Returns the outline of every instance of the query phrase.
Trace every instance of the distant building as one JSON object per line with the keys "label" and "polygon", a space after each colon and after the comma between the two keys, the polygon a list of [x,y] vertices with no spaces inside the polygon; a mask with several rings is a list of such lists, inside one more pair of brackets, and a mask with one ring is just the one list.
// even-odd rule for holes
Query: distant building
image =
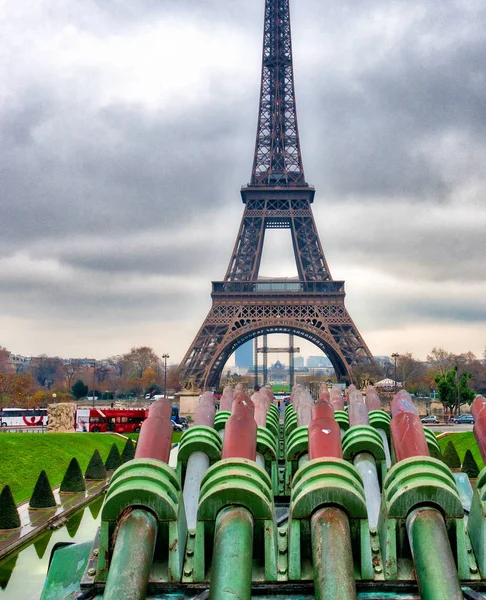
{"label": "distant building", "polygon": [[251,340],[242,345],[236,350],[235,355],[235,364],[237,367],[244,368],[244,367],[248,368],[253,366],[253,341]]}
{"label": "distant building", "polygon": [[329,359],[323,355],[318,356],[309,356],[307,359],[307,367],[312,368],[331,368],[332,365]]}
{"label": "distant building", "polygon": [[300,356],[294,356],[294,367],[296,368],[300,368],[304,367],[304,357]]}

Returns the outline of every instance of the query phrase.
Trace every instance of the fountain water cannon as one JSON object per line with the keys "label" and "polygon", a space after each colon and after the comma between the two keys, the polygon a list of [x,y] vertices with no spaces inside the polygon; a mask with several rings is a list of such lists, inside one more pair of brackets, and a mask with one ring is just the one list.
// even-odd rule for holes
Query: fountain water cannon
{"label": "fountain water cannon", "polygon": [[[465,531],[462,506],[454,479],[450,470],[444,463],[430,456],[422,425],[416,408],[409,394],[402,390],[396,395],[391,404],[392,418],[390,428],[396,463],[387,474],[383,488],[383,497],[379,522],[379,531],[385,579],[406,579],[412,576],[410,558],[412,557],[421,597],[427,600],[443,598],[453,600],[463,598],[458,577],[465,580],[477,577],[473,574],[477,569],[474,558],[468,549],[469,545]],[[407,536],[402,535],[405,529]]]}
{"label": "fountain water cannon", "polygon": [[312,418],[313,400],[311,394],[303,390],[299,392],[297,408],[296,411],[289,412],[287,421],[290,425],[285,427],[286,439],[285,492],[290,495],[293,476],[302,465],[308,461],[308,429]]}
{"label": "fountain water cannon", "polygon": [[[486,578],[486,467],[481,470],[478,476],[472,498],[468,524],[468,529],[470,538],[478,563],[479,570],[482,578]],[[486,463],[486,399],[481,395],[477,395],[470,408],[475,422],[473,428],[473,432],[482,458]]]}
{"label": "fountain water cannon", "polygon": [[341,437],[343,437],[345,433],[349,428],[349,418],[348,414],[345,409],[344,400],[341,389],[338,387],[332,387],[329,396],[329,400],[334,410],[334,416],[340,427],[341,433]]}
{"label": "fountain water cannon", "polygon": [[374,529],[377,526],[381,500],[380,481],[379,473],[383,479],[386,470],[385,453],[381,436],[369,423],[368,410],[361,392],[350,386],[348,411],[350,424],[350,428],[345,434],[342,441],[344,458],[351,461],[360,473],[364,487],[370,527]]}
{"label": "fountain water cannon", "polygon": [[259,466],[267,471],[272,481],[272,489],[274,494],[278,495],[279,483],[277,458],[278,446],[278,441],[271,429],[267,427],[268,415],[271,406],[270,396],[264,391],[259,391],[252,394],[252,400],[255,406],[255,420],[257,424],[257,448],[256,461]]}
{"label": "fountain water cannon", "polygon": [[[370,540],[364,491],[359,474],[353,465],[342,459],[340,428],[334,417],[334,410],[330,403],[320,400],[314,405],[308,433],[309,439],[309,461],[297,471],[292,482],[288,535],[289,579],[300,581],[313,575],[315,599],[322,600],[329,598],[356,599],[355,571],[362,578],[373,579],[373,570]],[[312,564],[312,571],[307,567]]]}
{"label": "fountain water cannon", "polygon": [[183,494],[188,530],[194,530],[196,526],[196,519],[201,481],[209,466],[221,459],[222,442],[220,437],[214,428],[215,414],[214,395],[206,392],[201,397],[195,413],[194,426],[184,432],[179,447],[178,455],[177,472],[183,484]]}
{"label": "fountain water cannon", "polygon": [[151,404],[148,416],[142,426],[134,458],[117,469],[113,476],[102,508],[99,540],[94,542],[98,548],[93,578],[96,583],[106,582],[103,597],[108,600],[144,600],[155,553],[167,556],[166,570],[158,575],[167,581],[180,581],[187,534],[186,520],[179,478],[167,464],[171,448],[172,426],[170,422],[171,405],[165,398]]}
{"label": "fountain water cannon", "polygon": [[386,470],[390,468],[392,464],[392,459],[390,449],[390,415],[383,410],[381,406],[381,401],[378,394],[373,386],[368,386],[365,393],[365,401],[368,411],[369,424],[376,429],[382,440],[385,457]]}
{"label": "fountain water cannon", "polygon": [[257,444],[257,428],[248,399],[238,394],[233,403],[233,412],[227,423],[221,461],[207,471],[202,482],[194,544],[184,569],[189,581],[200,582],[207,580],[209,568],[211,564],[210,597],[217,600],[231,598],[250,599],[253,575],[253,563],[264,573],[265,581],[277,581],[277,531],[271,481],[267,473],[255,463]]}

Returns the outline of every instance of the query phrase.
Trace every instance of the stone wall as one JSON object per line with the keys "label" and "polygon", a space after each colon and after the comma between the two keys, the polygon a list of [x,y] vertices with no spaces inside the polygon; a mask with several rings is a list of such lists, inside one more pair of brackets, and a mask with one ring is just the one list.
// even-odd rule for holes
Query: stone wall
{"label": "stone wall", "polygon": [[74,405],[70,403],[60,403],[58,404],[54,404],[48,405],[48,432],[75,432],[75,422]]}

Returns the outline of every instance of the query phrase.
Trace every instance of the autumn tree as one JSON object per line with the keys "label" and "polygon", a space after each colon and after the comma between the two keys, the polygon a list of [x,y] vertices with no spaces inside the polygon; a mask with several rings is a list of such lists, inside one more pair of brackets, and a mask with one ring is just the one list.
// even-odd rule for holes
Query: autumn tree
{"label": "autumn tree", "polygon": [[8,350],[0,345],[0,373],[7,374],[12,372],[13,370],[12,364],[10,358],[10,354]]}
{"label": "autumn tree", "polygon": [[40,385],[49,389],[53,383],[62,378],[62,366],[63,364],[61,359],[57,357],[49,357],[45,355],[38,356],[40,357],[35,357],[32,361],[32,368],[31,370],[34,378]]}
{"label": "autumn tree", "polygon": [[72,388],[72,383],[74,378],[79,372],[82,368],[82,364],[80,360],[74,359],[67,362],[63,362],[61,369],[64,375],[67,384],[67,388],[70,389]]}
{"label": "autumn tree", "polygon": [[444,375],[451,369],[452,369],[455,363],[455,356],[451,353],[442,348],[438,348],[434,347],[429,355],[428,354],[426,359],[430,366],[435,377],[437,375]]}
{"label": "autumn tree", "polygon": [[33,381],[31,374],[13,373],[4,374],[0,372],[0,404],[4,406],[17,407],[28,407],[32,404],[31,396]]}
{"label": "autumn tree", "polygon": [[141,378],[145,370],[149,368],[152,368],[157,371],[160,366],[159,358],[153,349],[148,347],[143,346],[143,347],[133,347],[130,352],[122,356],[122,361],[126,370],[126,375],[130,378]]}

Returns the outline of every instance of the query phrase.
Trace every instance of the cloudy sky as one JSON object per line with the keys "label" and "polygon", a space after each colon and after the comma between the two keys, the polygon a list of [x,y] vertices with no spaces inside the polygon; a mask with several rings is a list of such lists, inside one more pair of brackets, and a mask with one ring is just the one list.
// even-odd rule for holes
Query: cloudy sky
{"label": "cloudy sky", "polygon": [[[23,0],[0,0],[0,343],[14,353],[102,357],[127,351],[134,345],[148,345],[180,361],[210,308],[210,281],[223,279],[241,217],[240,186],[249,180],[256,126],[264,0]],[[333,278],[346,280],[348,310],[375,356],[408,351],[422,359],[433,346],[481,355],[486,344],[486,48],[484,0],[293,0],[291,7],[299,125],[306,179],[317,188],[313,211]],[[291,275],[295,272],[288,233],[269,232],[261,272],[264,276]]]}

